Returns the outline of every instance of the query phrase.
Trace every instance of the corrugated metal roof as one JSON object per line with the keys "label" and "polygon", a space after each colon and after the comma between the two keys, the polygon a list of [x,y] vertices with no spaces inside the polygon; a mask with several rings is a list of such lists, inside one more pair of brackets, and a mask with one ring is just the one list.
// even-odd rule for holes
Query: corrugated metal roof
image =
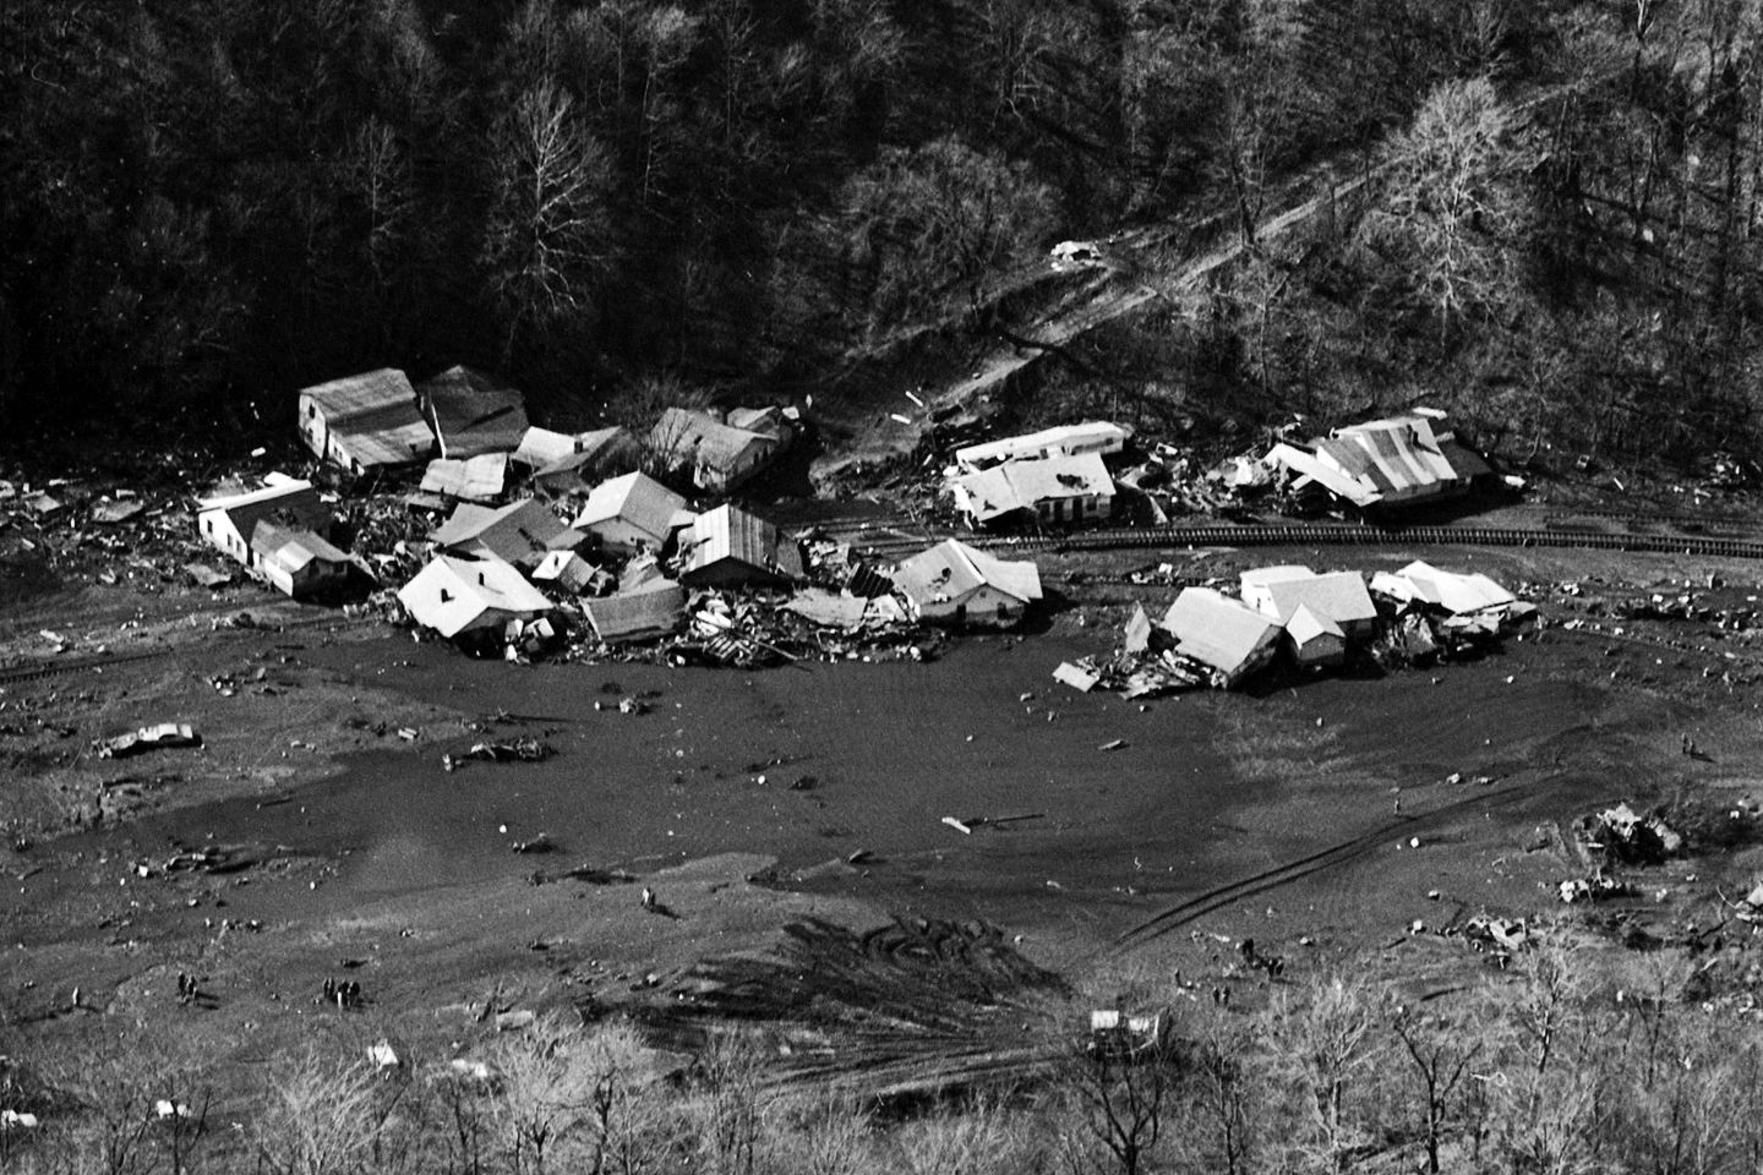
{"label": "corrugated metal roof", "polygon": [[364,467],[410,463],[428,452],[433,444],[433,434],[418,408],[414,390],[403,371],[387,368],[352,376],[303,389],[300,395],[319,406],[330,435]]}
{"label": "corrugated metal roof", "polygon": [[711,569],[731,562],[764,575],[785,578],[800,578],[802,574],[800,555],[792,543],[783,541],[776,526],[765,520],[731,505],[727,504],[697,516],[683,541],[687,555],[680,579],[689,583]]}

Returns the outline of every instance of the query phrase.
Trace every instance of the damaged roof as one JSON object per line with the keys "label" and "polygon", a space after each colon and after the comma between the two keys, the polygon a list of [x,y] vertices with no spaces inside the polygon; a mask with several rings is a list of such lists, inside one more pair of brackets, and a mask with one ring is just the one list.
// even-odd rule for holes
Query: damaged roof
{"label": "damaged roof", "polygon": [[948,539],[898,564],[894,576],[895,585],[905,595],[920,602],[960,598],[983,586],[988,585],[1025,603],[1040,599],[1042,595],[1037,566],[1031,562],[1006,562],[953,539]]}
{"label": "damaged roof", "polygon": [[484,551],[510,563],[523,562],[542,552],[575,546],[584,540],[580,533],[569,528],[547,507],[536,499],[528,498],[497,508],[461,502],[442,526],[432,533],[431,540],[441,548]]}
{"label": "damaged roof", "polygon": [[1094,452],[1073,456],[1006,462],[978,472],[957,477],[954,481],[965,510],[981,523],[1022,510],[1033,511],[1039,502],[1089,497],[1111,497],[1114,491],[1113,481],[1099,455]]}
{"label": "damaged roof", "polygon": [[803,575],[801,556],[794,542],[784,540],[775,524],[726,503],[715,509],[698,515],[681,541],[686,557],[680,573],[682,581],[690,582],[718,565],[732,562],[771,578],[800,579]]}
{"label": "damaged roof", "polygon": [[414,389],[403,371],[386,368],[343,378],[303,389],[299,395],[317,407],[325,419],[327,431],[363,467],[406,464],[429,452],[434,442],[433,433],[418,408]]}
{"label": "damaged roof", "polygon": [[430,424],[444,459],[464,459],[487,453],[513,451],[520,443],[528,427],[522,394],[473,369],[456,365],[417,387],[420,409]]}
{"label": "damaged roof", "polygon": [[[1428,416],[1415,413],[1343,427],[1312,443],[1312,452],[1286,443],[1275,445],[1266,458],[1269,463],[1282,465],[1318,483],[1337,496],[1363,507],[1381,503],[1396,503],[1445,494],[1465,488],[1470,479],[1487,471],[1484,461],[1467,462],[1468,453],[1448,431],[1440,437]],[[1453,454],[1465,463],[1462,468],[1453,463]]]}
{"label": "damaged roof", "polygon": [[684,589],[675,581],[659,579],[651,581],[635,592],[583,600],[582,608],[598,638],[608,643],[643,639],[667,634],[677,628],[685,609],[686,599]]}
{"label": "damaged roof", "polygon": [[1201,662],[1232,678],[1257,664],[1272,648],[1280,630],[1273,620],[1239,601],[1205,587],[1188,587],[1180,593],[1163,617],[1162,626],[1176,638],[1178,652]]}
{"label": "damaged roof", "polygon": [[551,611],[550,601],[526,580],[515,567],[499,559],[470,560],[448,555],[438,555],[398,592],[398,599],[415,620],[449,638],[473,629],[501,623],[510,618],[529,618]]}

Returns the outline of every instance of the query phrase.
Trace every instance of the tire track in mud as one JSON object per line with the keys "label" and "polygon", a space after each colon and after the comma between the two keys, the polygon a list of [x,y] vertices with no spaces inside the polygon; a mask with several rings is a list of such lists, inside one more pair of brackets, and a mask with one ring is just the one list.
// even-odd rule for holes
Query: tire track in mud
{"label": "tire track in mud", "polygon": [[1365,856],[1398,834],[1411,835],[1472,811],[1507,807],[1524,796],[1536,793],[1536,783],[1526,781],[1483,792],[1404,819],[1389,821],[1356,837],[1298,859],[1206,891],[1160,911],[1118,935],[1105,957],[1126,954],[1217,910]]}

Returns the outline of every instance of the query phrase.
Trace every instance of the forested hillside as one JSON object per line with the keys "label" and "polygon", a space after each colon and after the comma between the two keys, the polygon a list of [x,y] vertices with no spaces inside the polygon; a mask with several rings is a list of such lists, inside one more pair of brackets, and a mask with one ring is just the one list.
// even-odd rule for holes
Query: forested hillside
{"label": "forested hillside", "polygon": [[[832,395],[849,358],[916,324],[957,335],[997,325],[977,304],[986,278],[1067,238],[1168,223],[1166,254],[1237,233],[1245,259],[1215,272],[1203,299],[1152,311],[1086,340],[1083,373],[1172,416],[1338,414],[1429,395],[1466,413],[1494,442],[1621,454],[1741,444],[1751,430],[1759,336],[1758,202],[1763,171],[1763,13],[1738,0],[749,0],[260,0],[13,1],[0,14],[0,418],[186,407],[205,420],[286,401],[292,387],[370,366],[400,365],[419,378],[458,361],[500,371],[534,396],[539,415],[585,415],[654,381]],[[1255,239],[1295,177],[1322,165],[1370,182],[1278,240]]]}

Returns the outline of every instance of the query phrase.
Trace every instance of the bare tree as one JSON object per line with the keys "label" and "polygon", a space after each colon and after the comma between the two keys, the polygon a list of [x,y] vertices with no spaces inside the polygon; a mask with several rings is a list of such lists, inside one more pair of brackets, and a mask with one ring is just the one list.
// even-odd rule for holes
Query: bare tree
{"label": "bare tree", "polygon": [[1433,1014],[1411,1007],[1404,1006],[1396,1008],[1389,1025],[1410,1064],[1406,1070],[1411,1078],[1421,1112],[1427,1171],[1432,1175],[1439,1175],[1441,1145],[1456,1102],[1460,1099],[1472,1063],[1480,1054],[1485,1042],[1467,1020],[1447,1014]]}

